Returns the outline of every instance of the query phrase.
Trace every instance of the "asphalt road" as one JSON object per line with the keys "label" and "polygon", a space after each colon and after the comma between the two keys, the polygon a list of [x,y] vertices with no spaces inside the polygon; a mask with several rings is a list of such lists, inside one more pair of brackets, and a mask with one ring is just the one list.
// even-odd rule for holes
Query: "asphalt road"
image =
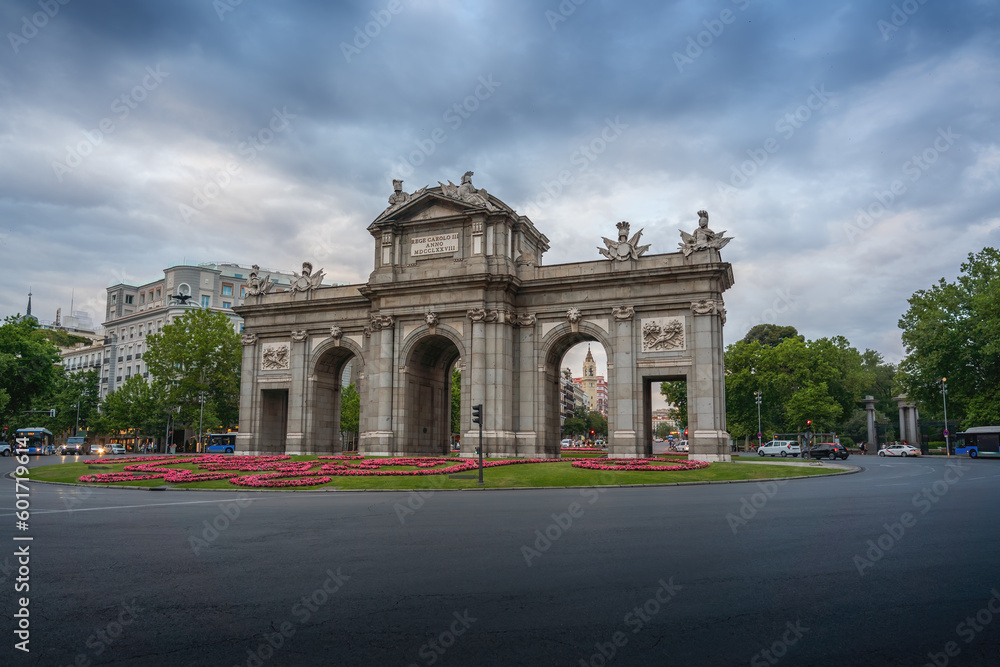
{"label": "asphalt road", "polygon": [[[0,664],[63,665],[648,665],[998,665],[1000,657],[1000,460],[892,459],[853,456],[848,462],[866,468],[859,474],[787,482],[595,490],[319,493],[156,492],[30,484],[29,530],[16,530],[14,481],[0,479],[0,522],[7,545],[0,553],[0,602],[9,627],[18,623],[19,597],[29,597],[29,654],[14,648],[21,639],[8,630],[0,647]],[[29,592],[17,592],[17,549],[29,544]],[[32,466],[61,462],[61,456],[32,461]],[[14,459],[3,458],[0,471],[13,470]]]}

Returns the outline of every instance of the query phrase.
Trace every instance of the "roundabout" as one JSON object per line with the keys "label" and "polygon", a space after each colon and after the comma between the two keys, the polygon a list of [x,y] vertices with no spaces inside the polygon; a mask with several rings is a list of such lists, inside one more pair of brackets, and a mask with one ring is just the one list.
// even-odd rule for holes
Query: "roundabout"
{"label": "roundabout", "polygon": [[75,461],[32,468],[32,481],[128,488],[155,488],[159,490],[224,490],[228,489],[337,491],[342,490],[389,490],[413,488],[464,490],[496,488],[535,488],[680,484],[748,481],[842,474],[857,471],[857,467],[789,466],[782,462],[740,461],[720,463],[689,461],[685,455],[665,455],[644,459],[612,459],[582,455],[551,459],[505,459],[483,460],[484,483],[481,487],[470,473],[478,471],[478,460],[452,457],[364,457],[356,455],[312,456],[269,455],[254,456],[213,454],[199,455],[136,456],[116,459],[73,457]]}

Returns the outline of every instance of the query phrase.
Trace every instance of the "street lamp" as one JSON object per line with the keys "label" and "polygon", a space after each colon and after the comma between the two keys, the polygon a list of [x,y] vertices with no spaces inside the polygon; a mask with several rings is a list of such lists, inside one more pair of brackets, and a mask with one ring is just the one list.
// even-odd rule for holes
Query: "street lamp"
{"label": "street lamp", "polygon": [[946,378],[942,378],[940,382],[941,386],[941,390],[944,412],[944,420],[945,424],[944,428],[944,432],[946,447],[946,456],[950,456],[949,435],[947,415],[946,398],[947,389]]}
{"label": "street lamp", "polygon": [[202,435],[202,428],[203,420],[204,404],[206,396],[206,391],[200,391],[198,395],[201,406],[200,410],[199,427],[198,443],[196,443],[196,450],[201,443]]}
{"label": "street lamp", "polygon": [[762,446],[761,414],[760,414],[762,399],[762,392],[758,390],[754,392],[757,407],[758,417],[758,447]]}
{"label": "street lamp", "polygon": [[78,399],[76,406],[77,410],[76,415],[76,426],[74,436],[78,434],[79,430],[79,419],[80,401],[82,398],[82,394]]}

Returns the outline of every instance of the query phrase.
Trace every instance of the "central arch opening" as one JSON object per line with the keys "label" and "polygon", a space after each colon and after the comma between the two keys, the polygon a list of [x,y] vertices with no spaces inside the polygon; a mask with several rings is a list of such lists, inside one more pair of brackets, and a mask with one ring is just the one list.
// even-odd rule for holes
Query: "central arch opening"
{"label": "central arch opening", "polygon": [[363,407],[358,399],[358,377],[360,369],[357,356],[346,347],[332,347],[323,353],[314,366],[310,400],[313,406],[306,428],[309,435],[304,444],[307,453],[336,453],[356,449],[358,426]]}
{"label": "central arch opening", "polygon": [[594,334],[582,329],[576,332],[567,332],[551,345],[546,356],[543,398],[545,405],[541,444],[547,456],[559,457],[562,449],[584,446],[607,447],[610,421],[612,414],[612,389],[609,384],[608,357],[605,347]]}
{"label": "central arch opening", "polygon": [[452,386],[453,370],[460,361],[460,352],[453,340],[439,334],[432,334],[423,338],[414,345],[406,360],[404,402],[400,438],[397,449],[411,455],[441,456],[450,454],[452,438]]}

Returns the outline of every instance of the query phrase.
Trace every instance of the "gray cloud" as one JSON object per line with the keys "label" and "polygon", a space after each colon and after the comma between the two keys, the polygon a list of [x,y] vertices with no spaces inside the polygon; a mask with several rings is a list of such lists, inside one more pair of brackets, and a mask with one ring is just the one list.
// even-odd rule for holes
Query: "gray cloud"
{"label": "gray cloud", "polygon": [[[759,0],[622,4],[589,0],[564,17],[559,3],[497,2],[458,6],[430,0],[387,2],[238,4],[220,16],[212,2],[69,2],[31,36],[0,47],[0,236],[8,279],[0,291],[0,313],[23,312],[30,284],[35,312],[45,320],[68,308],[71,293],[100,319],[105,287],[116,278],[145,282],[173,263],[224,260],[294,269],[307,257],[338,281],[363,282],[371,269],[371,238],[364,228],[384,208],[394,170],[405,167],[408,190],[475,170],[477,184],[529,215],[554,244],[547,263],[597,260],[596,246],[623,218],[642,228],[655,253],[675,250],[679,228],[692,228],[699,207],[712,212],[712,226],[736,237],[723,253],[734,265],[736,285],[727,296],[729,343],[762,317],[796,326],[809,337],[840,334],[895,359],[902,354],[895,325],[913,291],[954,275],[968,252],[1000,243],[997,52],[995,3],[912,3],[913,15],[894,16],[894,3],[782,3]],[[40,5],[20,0],[0,7],[3,32],[20,35]],[[180,210],[232,163],[239,171],[195,216]],[[251,156],[246,139],[266,128],[276,108],[292,115],[287,128]],[[590,160],[578,159],[609,121],[628,126]],[[913,165],[948,127],[958,137],[926,167]],[[67,172],[55,167],[89,144],[89,153]],[[564,170],[573,176],[551,200],[543,196]],[[774,308],[782,289],[794,294],[793,306]],[[495,83],[483,100],[474,96],[484,78]],[[878,208],[896,180],[906,189]],[[422,151],[435,129],[447,137]],[[152,86],[148,68],[169,73]],[[104,119],[114,128],[92,142]]]}

